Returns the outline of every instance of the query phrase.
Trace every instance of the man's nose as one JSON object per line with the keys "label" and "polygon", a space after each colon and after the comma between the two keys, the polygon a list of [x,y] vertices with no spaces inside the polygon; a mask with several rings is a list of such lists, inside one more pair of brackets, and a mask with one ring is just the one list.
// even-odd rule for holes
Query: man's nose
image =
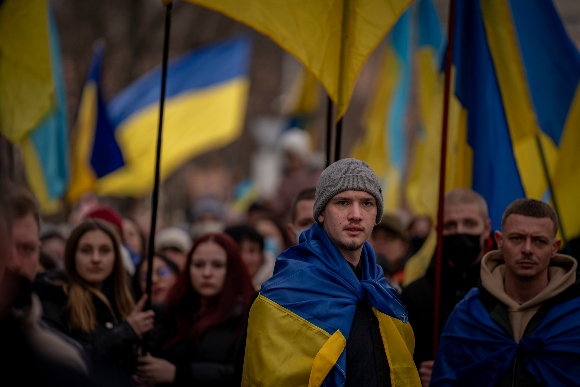
{"label": "man's nose", "polygon": [[527,254],[531,254],[532,252],[532,241],[529,237],[525,239],[523,247],[523,252]]}
{"label": "man's nose", "polygon": [[360,220],[362,217],[362,209],[360,205],[361,204],[355,203],[351,206],[351,210],[349,213],[349,218],[351,219],[355,219]]}

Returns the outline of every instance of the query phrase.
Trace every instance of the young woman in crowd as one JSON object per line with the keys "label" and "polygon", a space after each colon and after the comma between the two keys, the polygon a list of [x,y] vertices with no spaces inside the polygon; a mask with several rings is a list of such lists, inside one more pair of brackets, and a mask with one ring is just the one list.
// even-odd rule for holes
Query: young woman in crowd
{"label": "young woman in crowd", "polygon": [[[162,311],[170,291],[177,281],[179,270],[178,266],[170,258],[165,255],[157,252],[153,257],[151,301],[154,310]],[[140,299],[146,291],[147,275],[147,260],[146,258],[141,261],[136,270],[135,276],[133,278],[133,288],[136,299]]]}
{"label": "young woman in crowd", "polygon": [[66,277],[59,280],[41,294],[44,312],[43,318],[48,324],[70,336],[81,344],[88,358],[91,375],[95,384],[109,387],[130,385],[132,373],[135,365],[137,345],[144,334],[153,328],[154,311],[142,311],[147,297],[143,296],[135,306],[128,283],[128,278],[122,264],[118,236],[107,223],[96,219],[88,219],[75,228],[68,239],[65,250],[65,265]]}
{"label": "young woman in crowd", "polygon": [[144,384],[170,384],[182,386],[240,386],[240,380],[234,380],[235,368],[244,352],[239,350],[242,339],[242,332],[253,291],[252,285],[241,259],[237,245],[227,234],[205,234],[196,240],[187,260],[186,268],[180,275],[169,296],[164,314],[164,328],[166,332],[166,340],[161,348],[139,358],[135,380]]}

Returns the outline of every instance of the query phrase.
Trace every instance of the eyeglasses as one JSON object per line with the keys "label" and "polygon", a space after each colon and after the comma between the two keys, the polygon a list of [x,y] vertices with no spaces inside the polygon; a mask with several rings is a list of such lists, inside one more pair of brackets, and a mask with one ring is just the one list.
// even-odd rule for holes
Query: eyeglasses
{"label": "eyeglasses", "polygon": [[[153,275],[155,275],[159,278],[165,278],[169,277],[173,273],[170,268],[166,267],[162,267],[153,272]],[[143,273],[140,278],[141,278],[141,281],[147,281],[147,273]]]}

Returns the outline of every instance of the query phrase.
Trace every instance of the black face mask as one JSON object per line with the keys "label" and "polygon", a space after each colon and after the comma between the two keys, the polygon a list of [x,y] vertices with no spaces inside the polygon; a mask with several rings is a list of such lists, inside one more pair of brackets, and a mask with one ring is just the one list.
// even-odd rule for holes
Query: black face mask
{"label": "black face mask", "polygon": [[455,266],[459,268],[465,268],[469,267],[481,252],[482,248],[480,243],[481,235],[459,234],[454,234],[452,235],[443,236],[443,258],[449,260],[454,263]]}

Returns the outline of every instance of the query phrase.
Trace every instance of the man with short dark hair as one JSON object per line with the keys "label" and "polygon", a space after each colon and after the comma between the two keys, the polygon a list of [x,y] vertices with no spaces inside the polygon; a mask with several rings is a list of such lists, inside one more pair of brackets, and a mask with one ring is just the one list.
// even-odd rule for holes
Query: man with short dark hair
{"label": "man with short dark hair", "polygon": [[13,243],[15,247],[15,253],[10,256],[7,265],[8,270],[27,279],[28,281],[33,282],[37,272],[39,264],[40,242],[39,238],[40,222],[40,214],[35,200],[31,193],[27,190],[22,188],[15,188],[9,200],[13,212],[12,237]]}
{"label": "man with short dark hair", "polygon": [[291,210],[291,220],[286,227],[286,231],[293,245],[299,243],[299,236],[301,232],[309,228],[315,221],[313,214],[313,209],[315,198],[315,187],[307,188],[299,192],[292,205]]}
{"label": "man with short dark hair", "polygon": [[433,371],[432,386],[458,385],[463,386],[504,386],[577,385],[580,378],[580,347],[578,343],[580,336],[580,284],[578,280],[576,259],[557,253],[562,241],[556,237],[558,226],[557,215],[548,204],[532,199],[518,199],[507,207],[502,219],[502,231],[494,234],[500,251],[491,251],[483,257],[481,267],[481,283],[478,289],[473,289],[454,310],[443,332]]}
{"label": "man with short dark hair", "polygon": [[324,170],[317,184],[313,209],[315,224],[301,234],[301,243],[291,247],[278,257],[273,277],[264,283],[250,313],[242,386],[363,386],[368,387],[398,385],[416,386],[420,383],[412,358],[414,342],[412,330],[407,321],[407,311],[397,297],[397,293],[386,281],[380,268],[376,263],[373,249],[367,241],[374,227],[382,218],[384,205],[381,188],[377,177],[367,163],[355,159],[343,159],[334,163]]}

